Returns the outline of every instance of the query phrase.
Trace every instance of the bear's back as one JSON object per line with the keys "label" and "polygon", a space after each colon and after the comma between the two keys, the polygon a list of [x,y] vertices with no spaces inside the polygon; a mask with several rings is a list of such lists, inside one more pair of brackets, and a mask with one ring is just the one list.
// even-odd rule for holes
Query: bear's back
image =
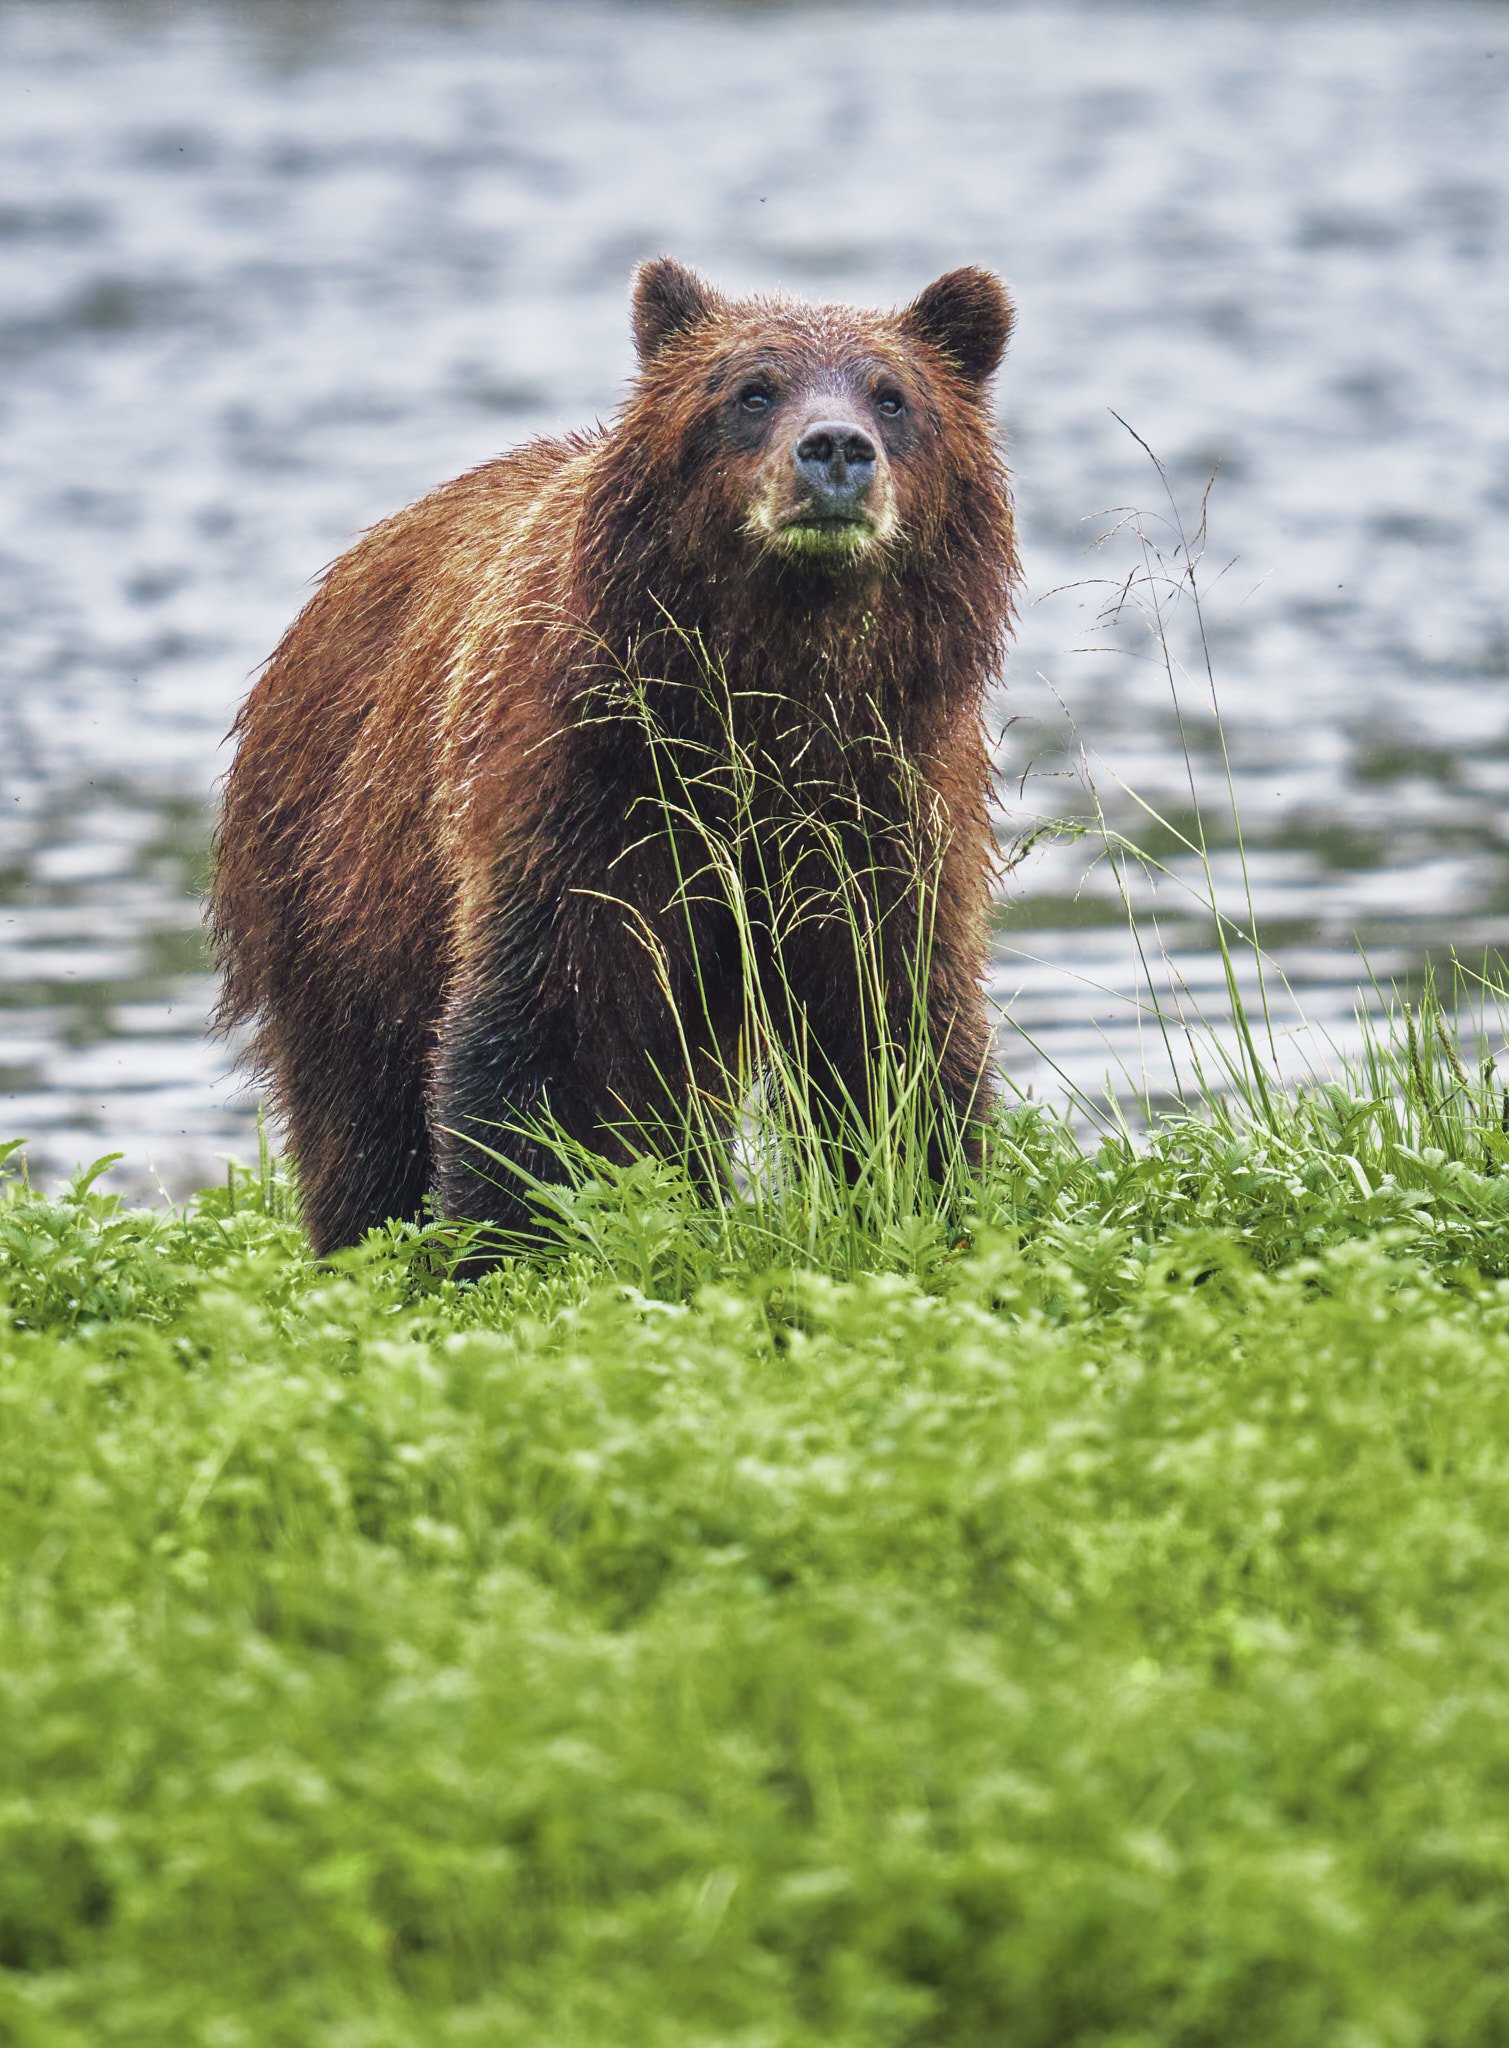
{"label": "bear's back", "polygon": [[226,784],[213,914],[218,929],[238,931],[225,1013],[238,1017],[264,1006],[282,949],[276,928],[294,922],[332,966],[348,953],[366,975],[392,973],[426,1003],[435,995],[421,969],[447,927],[451,891],[436,778],[443,774],[465,676],[491,667],[487,642],[507,628],[510,582],[532,561],[568,568],[560,531],[532,534],[544,517],[556,529],[573,517],[561,479],[593,444],[587,437],[535,441],[455,478],[371,529],[331,566],[267,664],[237,720],[237,759]]}

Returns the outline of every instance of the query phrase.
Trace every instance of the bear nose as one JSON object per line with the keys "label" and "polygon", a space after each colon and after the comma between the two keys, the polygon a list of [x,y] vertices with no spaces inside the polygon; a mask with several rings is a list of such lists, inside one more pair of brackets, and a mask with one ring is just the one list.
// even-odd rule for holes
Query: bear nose
{"label": "bear nose", "polygon": [[815,501],[837,513],[858,506],[874,480],[877,456],[876,444],[869,434],[852,422],[820,421],[807,427],[794,447],[794,464]]}

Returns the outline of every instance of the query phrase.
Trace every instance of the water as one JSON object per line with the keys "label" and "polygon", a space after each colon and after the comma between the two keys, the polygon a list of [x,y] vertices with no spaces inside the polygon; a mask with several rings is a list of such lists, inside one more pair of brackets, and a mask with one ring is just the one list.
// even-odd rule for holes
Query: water
{"label": "water", "polygon": [[[123,1186],[181,1192],[251,1145],[251,1105],[203,1028],[212,992],[198,925],[212,793],[233,708],[319,570],[360,527],[499,447],[608,413],[630,368],[624,294],[634,260],[667,249],[728,286],[891,303],[959,260],[991,263],[1011,280],[1021,315],[1001,389],[1031,582],[1002,709],[1002,838],[1093,809],[1084,769],[1113,828],[1171,858],[1159,886],[1131,874],[1164,998],[1221,1019],[1225,993],[1192,858],[1189,762],[1208,813],[1219,901],[1247,917],[1188,603],[1168,629],[1191,673],[1182,738],[1156,644],[1133,611],[1102,625],[1105,598],[1145,557],[1107,508],[1139,507],[1150,542],[1172,547],[1160,479],[1118,415],[1156,451],[1191,526],[1213,468],[1204,610],[1258,919],[1312,1029],[1277,1004],[1285,1064],[1354,1042],[1360,943],[1380,980],[1509,940],[1509,640],[1503,563],[1509,530],[1509,11],[1497,5],[967,8],[264,4],[134,7],[11,0],[0,33],[0,1126],[28,1137],[41,1175],[123,1148]],[[1012,1011],[1002,1056],[1024,1086],[1165,1073],[1113,869],[1092,839],[1039,841],[1011,875],[994,976]]]}

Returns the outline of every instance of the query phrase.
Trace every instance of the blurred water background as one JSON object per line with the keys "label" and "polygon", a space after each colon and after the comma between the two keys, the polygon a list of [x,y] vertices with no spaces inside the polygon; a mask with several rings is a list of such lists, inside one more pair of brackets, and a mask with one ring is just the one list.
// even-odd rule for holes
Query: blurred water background
{"label": "blurred water background", "polygon": [[1167,1077],[1145,974],[1169,1012],[1227,1013],[1192,834],[1191,768],[1221,900],[1245,923],[1247,904],[1189,602],[1168,621],[1175,656],[1192,666],[1180,719],[1137,579],[1178,542],[1149,445],[1191,530],[1212,472],[1203,607],[1257,918],[1293,994],[1275,997],[1279,1062],[1294,1071],[1355,1044],[1358,995],[1456,953],[1478,962],[1509,938],[1509,348],[1509,9],[1491,4],[806,6],[246,0],[164,6],[8,0],[0,30],[0,1130],[26,1136],[42,1178],[109,1148],[127,1153],[115,1185],[181,1193],[254,1144],[251,1103],[204,1027],[212,993],[197,909],[225,734],[239,698],[318,572],[359,528],[504,445],[610,414],[630,368],[625,289],[636,259],[669,250],[727,287],[894,303],[956,261],[987,262],[1011,280],[1021,317],[1000,388],[1030,581],[1001,712],[1003,843],[1096,810],[1167,863],[1161,880],[1129,872],[1145,951],[1130,934],[1115,867],[1094,836],[1037,838],[1009,876],[993,971],[1007,1069],[1035,1093]]}

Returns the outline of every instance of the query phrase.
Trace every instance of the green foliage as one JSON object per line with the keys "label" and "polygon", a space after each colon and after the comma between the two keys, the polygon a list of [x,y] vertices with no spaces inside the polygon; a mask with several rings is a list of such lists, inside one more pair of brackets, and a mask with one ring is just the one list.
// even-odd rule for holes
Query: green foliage
{"label": "green foliage", "polygon": [[1418,1019],[1386,1074],[1417,1093],[1321,1090],[1247,1121],[1214,1111],[1087,1151],[1041,1110],[1004,1120],[965,1235],[930,1213],[873,1215],[830,1267],[744,1256],[765,1241],[720,1221],[673,1164],[601,1171],[565,1196],[558,1245],[467,1287],[440,1272],[444,1233],[393,1228],[325,1267],[308,1260],[267,1161],[177,1217],[123,1211],[83,1174],[57,1202],[12,1181],[0,1221],[0,2038],[22,2043],[384,2048],[428,2042],[946,2048],[946,2044],[1477,2044],[1502,2038],[1509,1982],[1509,1651],[1509,1218],[1486,1108]]}

